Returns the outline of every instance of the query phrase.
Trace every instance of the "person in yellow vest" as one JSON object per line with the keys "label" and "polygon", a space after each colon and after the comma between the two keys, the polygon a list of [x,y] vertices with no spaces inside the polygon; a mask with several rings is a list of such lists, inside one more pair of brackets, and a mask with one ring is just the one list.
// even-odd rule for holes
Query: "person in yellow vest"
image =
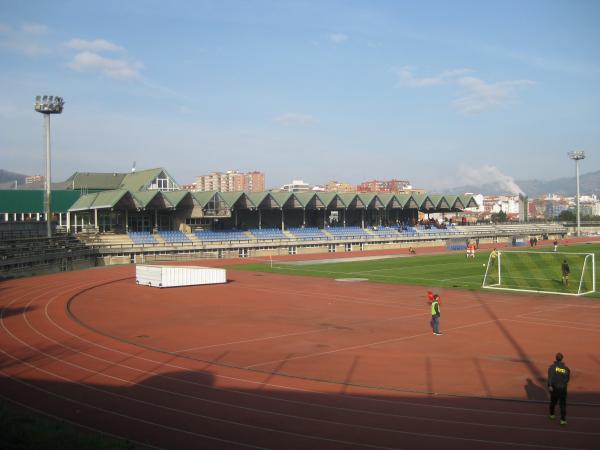
{"label": "person in yellow vest", "polygon": [[439,295],[435,294],[433,300],[431,304],[431,325],[434,335],[440,335],[443,334],[439,332],[439,320],[440,316]]}
{"label": "person in yellow vest", "polygon": [[551,395],[550,406],[549,404],[550,419],[555,419],[555,408],[557,403],[559,403],[561,415],[560,420],[560,425],[566,425],[566,408],[567,386],[570,379],[570,370],[563,362],[563,354],[560,352],[556,354],[554,363],[548,368],[548,388]]}

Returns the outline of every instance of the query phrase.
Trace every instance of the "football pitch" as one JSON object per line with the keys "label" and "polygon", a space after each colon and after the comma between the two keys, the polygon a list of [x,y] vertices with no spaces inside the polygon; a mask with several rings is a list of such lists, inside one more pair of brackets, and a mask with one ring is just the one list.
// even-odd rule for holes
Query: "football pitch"
{"label": "football pitch", "polygon": [[[404,256],[361,260],[346,261],[342,259],[321,261],[266,261],[235,266],[235,269],[258,271],[283,274],[341,279],[361,278],[371,282],[420,285],[439,288],[481,289],[486,272],[490,251],[477,251],[475,258],[466,259],[464,251],[431,255]],[[523,257],[508,267],[508,257],[504,258],[505,264],[503,268],[503,285],[517,289],[529,289],[566,293],[576,293],[579,286],[583,266],[582,257],[571,255],[577,253],[594,253],[597,263],[600,264],[600,244],[562,245],[557,253],[552,252],[552,247],[537,248],[533,249],[538,255],[524,255],[531,248],[508,249],[512,252],[523,252]],[[571,267],[569,287],[562,284],[561,263],[566,257]],[[587,266],[584,282],[590,284],[591,265]],[[498,277],[497,270],[489,268],[488,278]],[[600,297],[600,293],[587,294],[592,297]]]}

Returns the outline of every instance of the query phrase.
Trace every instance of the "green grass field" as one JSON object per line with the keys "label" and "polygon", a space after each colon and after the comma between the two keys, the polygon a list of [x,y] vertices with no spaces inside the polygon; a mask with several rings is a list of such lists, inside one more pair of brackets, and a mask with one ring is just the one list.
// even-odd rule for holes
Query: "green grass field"
{"label": "green grass field", "polygon": [[[296,275],[335,278],[365,278],[372,282],[422,285],[430,287],[451,288],[481,289],[490,251],[479,251],[474,259],[467,259],[464,252],[459,251],[455,253],[392,258],[345,262],[317,262],[309,264],[303,263],[274,261],[271,268],[269,262],[253,264],[231,266],[236,269]],[[571,268],[569,288],[562,286],[560,267],[565,253],[595,253],[599,266],[600,244],[576,245],[562,246],[558,254],[554,254],[551,248],[538,248],[534,251],[549,253],[546,255],[539,255],[533,259],[523,254],[521,258],[511,257],[512,264],[508,265],[508,255],[504,260],[507,277],[502,280],[502,285],[522,289],[527,288],[560,292],[577,292],[583,259],[579,257],[566,256]],[[587,282],[591,284],[591,276],[586,275]],[[600,297],[599,293],[589,294],[593,297]],[[519,251],[526,251],[530,248],[524,248]]]}

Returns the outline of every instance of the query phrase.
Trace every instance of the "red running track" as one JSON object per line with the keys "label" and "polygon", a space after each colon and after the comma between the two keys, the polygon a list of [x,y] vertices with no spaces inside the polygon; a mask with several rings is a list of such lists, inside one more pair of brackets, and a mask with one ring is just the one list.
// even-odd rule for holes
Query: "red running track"
{"label": "red running track", "polygon": [[[350,284],[332,280],[261,274],[230,270],[227,285],[158,289],[134,285],[134,267],[115,267],[0,282],[0,389],[4,398],[95,431],[128,439],[146,447],[172,449],[440,449],[594,449],[600,441],[600,355],[600,306],[591,299],[536,295],[516,296],[446,289],[442,301],[442,337],[433,336],[428,327],[428,309],[422,287],[362,283]],[[548,419],[544,375],[556,351],[562,351],[573,372],[569,395],[569,424],[565,428]]]}

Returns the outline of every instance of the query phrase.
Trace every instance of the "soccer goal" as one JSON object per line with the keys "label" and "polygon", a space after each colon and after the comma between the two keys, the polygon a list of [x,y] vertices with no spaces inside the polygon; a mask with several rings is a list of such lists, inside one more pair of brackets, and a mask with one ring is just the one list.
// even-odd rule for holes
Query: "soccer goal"
{"label": "soccer goal", "polygon": [[595,254],[591,253],[569,253],[526,251],[498,251],[495,259],[491,253],[489,258],[482,286],[483,288],[570,295],[583,295],[596,291]]}

